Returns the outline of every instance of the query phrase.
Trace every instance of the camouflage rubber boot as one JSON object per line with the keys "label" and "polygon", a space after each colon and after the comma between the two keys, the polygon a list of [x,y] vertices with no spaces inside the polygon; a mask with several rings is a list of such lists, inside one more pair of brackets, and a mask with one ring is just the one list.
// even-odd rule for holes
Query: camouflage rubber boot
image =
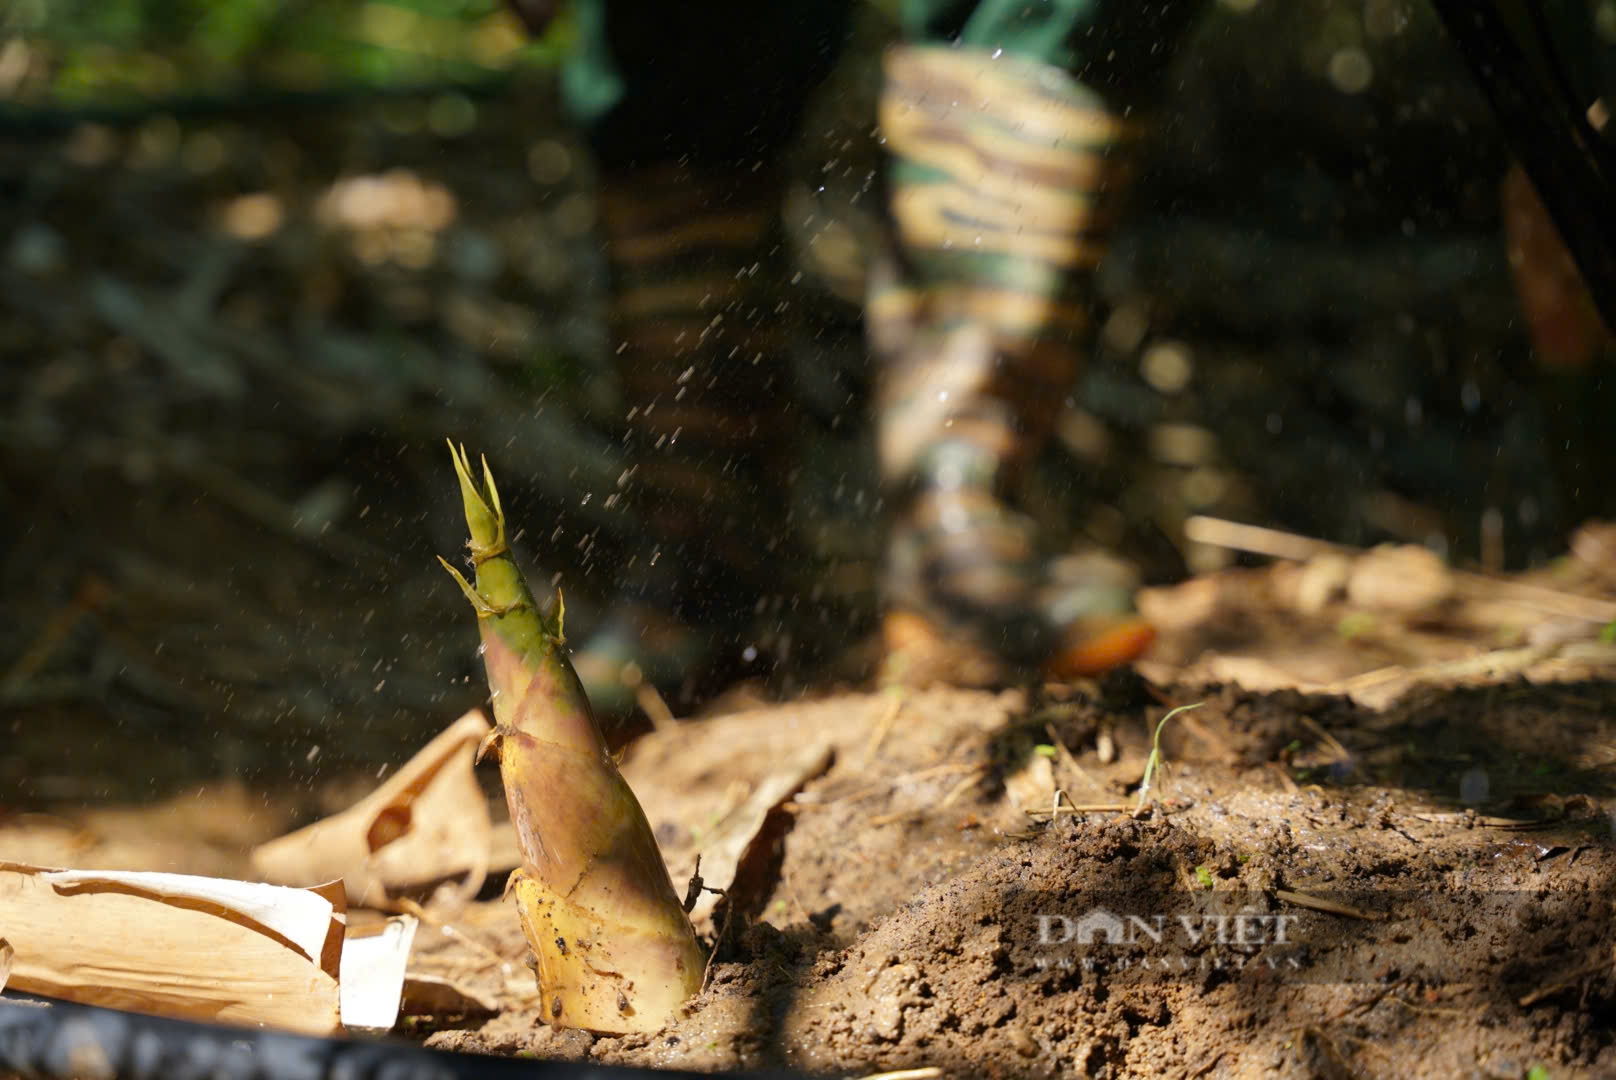
{"label": "camouflage rubber boot", "polygon": [[778,577],[783,515],[782,477],[791,445],[788,367],[784,361],[785,319],[771,267],[779,203],[779,186],[767,171],[723,174],[676,163],[613,171],[602,186],[601,213],[613,283],[611,317],[632,467],[624,482],[625,496],[642,521],[641,545],[617,571],[620,598],[606,625],[581,648],[574,662],[601,714],[623,714],[634,708],[634,684],[643,679],[667,694],[700,669],[750,614],[759,592]]}
{"label": "camouflage rubber boot", "polygon": [[[971,49],[899,47],[887,54],[879,123],[889,153],[894,256],[872,280],[868,312],[872,347],[881,361],[878,453],[894,516],[887,565],[889,677],[915,681],[989,682],[1041,666],[1055,675],[1093,671],[1132,659],[1150,640],[1149,628],[1131,614],[1131,589],[1103,577],[1059,581],[1040,551],[1031,522],[1008,505],[1021,473],[1046,438],[1078,374],[1081,342],[1088,328],[1088,289],[1124,185],[1126,148],[1134,128],[1060,68]],[[934,655],[938,642],[962,643],[967,649]]]}

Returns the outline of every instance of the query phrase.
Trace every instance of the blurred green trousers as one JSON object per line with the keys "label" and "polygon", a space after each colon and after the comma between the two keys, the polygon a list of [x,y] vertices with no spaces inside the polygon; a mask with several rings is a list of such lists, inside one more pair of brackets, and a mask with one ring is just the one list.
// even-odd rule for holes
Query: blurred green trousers
{"label": "blurred green trousers", "polygon": [[[848,32],[855,0],[712,0],[698,5],[670,4],[663,0],[576,0],[580,42],[563,73],[563,96],[571,118],[586,132],[604,165],[615,166],[687,157],[717,165],[744,166],[767,159],[793,134],[809,94],[832,69]],[[900,0],[900,25],[905,44],[951,45],[1038,61],[1065,70],[1122,108],[1149,102],[1176,39],[1202,6],[1201,0]]]}

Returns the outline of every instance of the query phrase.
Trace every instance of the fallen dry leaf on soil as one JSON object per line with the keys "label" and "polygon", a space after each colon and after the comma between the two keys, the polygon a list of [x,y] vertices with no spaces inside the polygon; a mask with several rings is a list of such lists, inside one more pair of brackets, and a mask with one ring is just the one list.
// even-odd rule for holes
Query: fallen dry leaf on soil
{"label": "fallen dry leaf on soil", "polygon": [[12,988],[55,998],[170,1017],[257,1026],[323,1036],[349,1027],[386,1032],[395,1025],[417,920],[407,915],[387,919],[370,932],[350,935],[342,887],[338,881],[303,889],[226,879],[162,873],[61,870],[0,861],[0,922],[8,936],[0,941],[0,988],[10,967]]}
{"label": "fallen dry leaf on soil", "polygon": [[[712,888],[729,892],[739,880],[755,876],[742,871],[768,854],[757,849],[764,835],[764,826],[771,812],[798,792],[811,780],[825,772],[834,758],[834,750],[828,741],[810,744],[781,766],[779,770],[763,778],[743,803],[725,816],[703,840],[700,849],[702,878]],[[719,898],[718,892],[703,891],[691,911],[691,919],[698,925],[709,919]],[[755,898],[732,896],[731,901],[743,910],[748,909]]]}
{"label": "fallen dry leaf on soil", "polygon": [[341,878],[350,904],[384,908],[394,893],[464,876],[461,895],[470,898],[480,889],[488,871],[491,834],[489,810],[473,771],[476,749],[490,729],[481,711],[472,710],[438,735],[374,792],[343,812],[258,847],[253,852],[253,867],[268,880],[293,886]]}
{"label": "fallen dry leaf on soil", "polygon": [[309,1034],[327,1034],[340,1030],[339,976],[346,916],[339,884],[303,889],[174,874],[59,870],[0,861],[0,923],[14,951],[11,988],[67,1000],[174,1017],[272,1027]]}
{"label": "fallen dry leaf on soil", "polygon": [[499,1003],[443,976],[412,972],[406,976],[403,987],[401,1009],[403,1015],[435,1018],[452,1017],[490,1017],[500,1013]]}

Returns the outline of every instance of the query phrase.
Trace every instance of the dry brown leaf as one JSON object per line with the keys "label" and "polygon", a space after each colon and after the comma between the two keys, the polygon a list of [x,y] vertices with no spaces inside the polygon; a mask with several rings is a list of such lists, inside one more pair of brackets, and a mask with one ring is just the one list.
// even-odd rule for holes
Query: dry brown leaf
{"label": "dry brown leaf", "polygon": [[1432,610],[1452,596],[1456,587],[1452,574],[1441,558],[1426,548],[1414,545],[1383,545],[1361,555],[1354,561],[1346,586],[1349,602],[1356,606],[1374,611],[1409,614]]}
{"label": "dry brown leaf", "polygon": [[14,951],[11,988],[67,1000],[174,1017],[275,1028],[310,1034],[329,1034],[340,1029],[339,976],[346,915],[340,884],[300,889],[178,874],[60,870],[0,861],[0,922]]}
{"label": "dry brown leaf", "polygon": [[[704,839],[701,849],[701,873],[705,882],[716,889],[727,890],[732,886],[749,847],[760,832],[770,812],[792,797],[809,781],[829,768],[835,752],[829,742],[820,742],[809,746],[775,772],[763,778],[742,804],[726,815]],[[692,921],[699,927],[709,920],[718,899],[717,893],[703,892],[691,912]]]}
{"label": "dry brown leaf", "polygon": [[404,1015],[436,1018],[459,1017],[488,1017],[498,1014],[500,1010],[498,1003],[444,977],[413,972],[405,977],[401,1010]]}
{"label": "dry brown leaf", "polygon": [[462,896],[471,897],[480,889],[488,869],[492,825],[487,804],[473,771],[477,746],[491,728],[481,712],[473,709],[436,737],[376,791],[343,812],[254,849],[253,866],[265,879],[289,885],[341,878],[350,903],[359,906],[385,907],[392,894],[463,876]]}

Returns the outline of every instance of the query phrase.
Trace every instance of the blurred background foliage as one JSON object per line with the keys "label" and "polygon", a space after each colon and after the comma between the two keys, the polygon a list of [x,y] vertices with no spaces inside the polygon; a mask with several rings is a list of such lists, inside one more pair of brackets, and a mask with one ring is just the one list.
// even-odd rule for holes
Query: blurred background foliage
{"label": "blurred background foliage", "polygon": [[571,23],[564,14],[543,41],[530,43],[497,0],[29,0],[0,3],[0,104],[16,109],[86,106],[130,106],[171,97],[269,91],[298,92],[495,81],[518,65],[552,65],[571,40]]}
{"label": "blurred background foliage", "polygon": [[[546,77],[577,36],[565,17],[533,45],[498,0],[0,0],[0,349],[0,522],[0,590],[0,787],[56,798],[151,786],[157,777],[281,768],[312,776],[346,762],[386,761],[477,699],[463,603],[433,559],[464,543],[463,521],[445,483],[442,438],[452,433],[493,458],[582,634],[607,613],[613,572],[636,546],[640,520],[610,498],[624,472],[593,167]],[[1088,543],[1128,554],[1154,582],[1229,565],[1236,555],[1186,535],[1193,514],[1265,523],[1337,543],[1420,542],[1494,568],[1547,562],[1582,520],[1615,515],[1605,478],[1616,460],[1616,385],[1605,362],[1535,364],[1502,227],[1506,142],[1427,0],[1212,0],[1177,63],[1160,129],[1141,159],[1134,208],[1096,282],[1102,312],[1093,360],[1023,500],[1060,552]],[[867,257],[882,238],[873,116],[881,47],[892,38],[894,0],[867,0],[854,35],[788,155],[784,224],[804,273],[789,278],[800,323],[787,360],[806,439],[792,490],[804,550],[754,636],[785,687],[874,624],[881,520],[867,407],[871,373],[856,309]],[[1560,48],[1616,41],[1616,0],[1551,0],[1567,18]],[[163,747],[162,761],[128,768],[130,745]]]}

